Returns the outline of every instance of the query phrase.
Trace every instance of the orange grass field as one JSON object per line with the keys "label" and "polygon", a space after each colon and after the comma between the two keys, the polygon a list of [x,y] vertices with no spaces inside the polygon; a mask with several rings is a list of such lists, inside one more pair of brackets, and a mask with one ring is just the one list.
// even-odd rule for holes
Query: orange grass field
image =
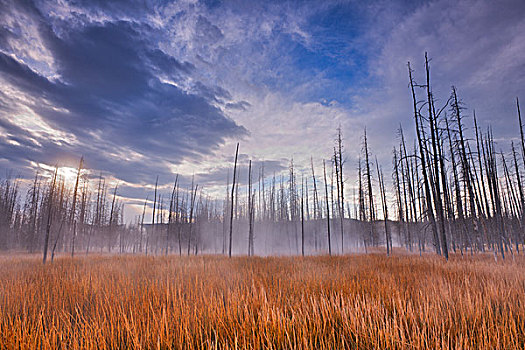
{"label": "orange grass field", "polygon": [[423,349],[523,349],[525,345],[525,258],[517,255],[515,261],[495,262],[492,255],[453,256],[448,263],[437,257],[399,255],[388,258],[379,254],[338,257],[280,257],[258,258],[236,257],[231,259],[216,256],[178,257],[97,256],[56,259],[54,263],[43,266],[39,256],[7,255],[0,258],[0,349],[344,349]]}

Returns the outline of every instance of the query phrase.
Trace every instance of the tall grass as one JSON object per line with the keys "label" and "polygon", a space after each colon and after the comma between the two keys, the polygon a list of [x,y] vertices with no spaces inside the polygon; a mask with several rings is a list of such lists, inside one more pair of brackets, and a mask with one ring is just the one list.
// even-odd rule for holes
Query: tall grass
{"label": "tall grass", "polygon": [[516,261],[494,262],[492,256],[454,257],[447,263],[434,256],[396,256],[388,258],[375,254],[338,257],[314,257],[228,258],[209,256],[188,257],[134,257],[100,256],[74,259],[60,258],[52,265],[42,266],[40,259],[17,256],[0,257],[0,348],[45,349],[232,349],[236,348],[261,349],[409,348],[464,349],[516,349],[525,347],[525,258],[517,256]]}

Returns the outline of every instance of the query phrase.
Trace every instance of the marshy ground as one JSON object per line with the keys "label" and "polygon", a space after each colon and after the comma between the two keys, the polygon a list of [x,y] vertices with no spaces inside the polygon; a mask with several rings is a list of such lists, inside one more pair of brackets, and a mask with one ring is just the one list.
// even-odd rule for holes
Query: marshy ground
{"label": "marshy ground", "polygon": [[452,256],[449,263],[435,256],[369,254],[365,255],[261,258],[209,256],[185,257],[94,256],[73,258],[60,257],[51,264],[43,265],[39,256],[7,255],[0,258],[0,348],[45,349],[330,349],[338,348],[416,349],[522,349],[525,345],[525,258],[521,256],[495,261],[493,255]]}

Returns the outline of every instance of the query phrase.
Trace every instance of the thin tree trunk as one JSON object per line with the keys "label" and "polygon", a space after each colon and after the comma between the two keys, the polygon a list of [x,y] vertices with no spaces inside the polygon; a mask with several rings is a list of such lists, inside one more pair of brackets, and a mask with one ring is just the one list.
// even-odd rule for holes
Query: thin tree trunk
{"label": "thin tree trunk", "polygon": [[232,245],[233,225],[233,216],[234,210],[233,206],[234,200],[235,185],[236,179],[236,175],[237,161],[238,155],[239,143],[237,143],[235,156],[234,167],[233,179],[231,197],[231,209],[230,222],[229,243],[229,256],[231,259],[232,253]]}
{"label": "thin tree trunk", "polygon": [[46,231],[44,245],[43,260],[43,264],[45,264],[47,259],[50,232],[52,220],[53,200],[55,188],[58,169],[58,166],[56,166],[53,178],[49,192],[47,213],[47,218]]}
{"label": "thin tree trunk", "polygon": [[326,210],[327,230],[328,245],[329,253],[330,256],[332,252],[331,248],[331,244],[330,223],[330,210],[329,205],[328,186],[326,173],[326,169],[325,160],[323,160],[324,181],[325,185],[326,205]]}

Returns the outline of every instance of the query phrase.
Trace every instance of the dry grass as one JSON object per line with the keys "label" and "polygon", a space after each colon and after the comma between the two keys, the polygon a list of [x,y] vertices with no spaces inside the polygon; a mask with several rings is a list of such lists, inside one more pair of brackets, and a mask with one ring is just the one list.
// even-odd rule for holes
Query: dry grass
{"label": "dry grass", "polygon": [[37,257],[7,256],[0,258],[0,348],[45,349],[179,349],[217,348],[280,349],[391,348],[522,349],[525,345],[525,258],[495,263],[491,256],[455,257],[448,264],[435,257],[403,256],[358,255],[345,257],[272,258],[174,257],[94,257],[73,259],[61,258],[52,265],[43,266]]}

